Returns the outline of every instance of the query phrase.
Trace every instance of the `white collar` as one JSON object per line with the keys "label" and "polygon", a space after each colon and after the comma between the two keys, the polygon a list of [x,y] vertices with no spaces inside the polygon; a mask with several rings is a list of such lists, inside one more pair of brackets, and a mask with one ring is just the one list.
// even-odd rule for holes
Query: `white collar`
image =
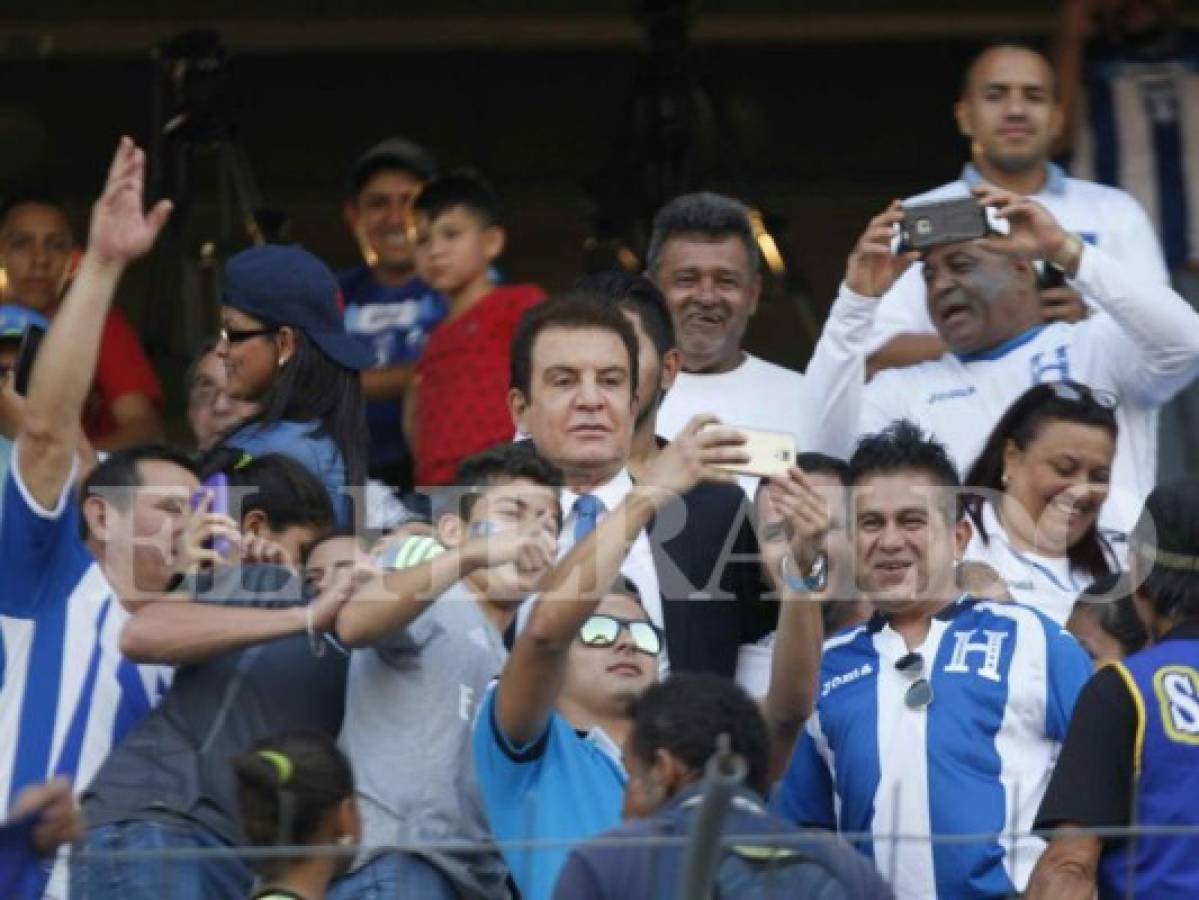
{"label": "white collar", "polygon": [[[620,471],[608,481],[600,485],[588,493],[599,499],[604,508],[604,512],[609,512],[617,507],[622,502],[633,487],[633,483],[627,467],[622,467]],[[569,488],[565,486],[562,490],[562,507],[568,517],[572,512],[576,500],[580,495]]]}

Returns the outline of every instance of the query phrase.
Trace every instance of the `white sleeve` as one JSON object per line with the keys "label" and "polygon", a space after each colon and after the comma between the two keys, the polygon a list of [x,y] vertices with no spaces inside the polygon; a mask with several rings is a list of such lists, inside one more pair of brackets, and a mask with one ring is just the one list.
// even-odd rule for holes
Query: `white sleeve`
{"label": "white sleeve", "polygon": [[859,437],[880,432],[896,419],[904,417],[906,413],[906,406],[898,392],[894,388],[897,383],[902,380],[901,370],[888,370],[877,375],[864,387],[857,433]]}
{"label": "white sleeve", "polygon": [[805,373],[804,389],[811,416],[812,450],[842,459],[849,458],[857,431],[865,378],[864,365],[867,342],[879,301],[858,295],[842,284]]}
{"label": "white sleeve", "polygon": [[1102,248],[1137,275],[1158,284],[1167,285],[1171,282],[1161,246],[1152,223],[1142,206],[1130,195],[1122,193],[1118,195],[1121,201],[1108,220],[1119,224],[1115,230],[1113,246]]}
{"label": "white sleeve", "polygon": [[1151,282],[1102,251],[1089,246],[1084,249],[1074,283],[1078,290],[1094,299],[1108,315],[1091,318],[1076,327],[1085,330],[1092,365],[1103,366],[1117,388],[1151,405],[1161,405],[1199,375],[1199,313],[1167,285]]}
{"label": "white sleeve", "polygon": [[902,334],[925,334],[936,333],[927,309],[927,292],[921,273],[921,263],[916,263],[911,266],[879,300],[872,331],[866,345],[866,354],[873,354],[895,337]]}

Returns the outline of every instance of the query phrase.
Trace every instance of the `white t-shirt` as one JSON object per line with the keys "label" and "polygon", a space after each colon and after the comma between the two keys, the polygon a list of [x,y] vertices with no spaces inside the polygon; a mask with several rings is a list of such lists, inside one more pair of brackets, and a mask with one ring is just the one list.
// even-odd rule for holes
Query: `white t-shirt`
{"label": "white t-shirt", "polygon": [[844,293],[834,302],[805,374],[779,366],[748,354],[742,364],[730,372],[717,374],[680,374],[665,398],[657,418],[657,433],[669,440],[674,438],[694,415],[704,413],[716,415],[726,425],[793,433],[801,452],[819,452],[845,459],[852,449],[860,407],[866,344],[878,301]]}
{"label": "white t-shirt", "polygon": [[879,373],[864,390],[860,434],[879,432],[896,418],[912,419],[944,444],[962,475],[972,465],[996,422],[1012,402],[1027,389],[1039,383],[1069,379],[1115,394],[1119,400],[1116,415],[1119,433],[1110,494],[1100,516],[1103,527],[1127,533],[1154,484],[1156,452],[1155,410],[1199,374],[1199,315],[1169,287],[1144,279],[1101,251],[1088,247],[1083,252],[1075,287],[1093,298],[1107,314],[1093,316],[1075,325],[1055,324],[1037,327],[991,351],[960,357],[949,352],[937,360]]}
{"label": "white t-shirt", "polygon": [[[1170,282],[1157,235],[1146,213],[1132,196],[1121,190],[1092,182],[1067,177],[1058,166],[1050,165],[1048,178],[1042,190],[1031,196],[1054,216],[1065,230],[1079,234],[1088,244],[1098,247],[1141,277],[1163,285]],[[920,272],[921,266],[917,264],[911,267],[881,299],[868,344],[868,352],[873,353],[897,335],[907,333],[935,333],[935,328],[927,310],[927,292]],[[929,203],[968,195],[971,187],[983,180],[973,165],[967,164],[960,179],[908,200],[906,204]]]}
{"label": "white t-shirt", "polygon": [[983,504],[982,518],[988,539],[985,543],[976,528],[963,557],[964,562],[982,562],[993,568],[1006,584],[1013,600],[1036,609],[1064,627],[1077,597],[1094,580],[1089,574],[1072,569],[1067,557],[1051,557],[1015,549],[990,504]]}

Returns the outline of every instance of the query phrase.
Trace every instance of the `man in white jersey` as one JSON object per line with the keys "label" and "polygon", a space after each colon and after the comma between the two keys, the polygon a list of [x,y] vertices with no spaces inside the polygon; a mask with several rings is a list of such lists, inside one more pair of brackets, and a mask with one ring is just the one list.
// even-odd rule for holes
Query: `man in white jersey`
{"label": "man in white jersey", "polygon": [[[864,392],[860,433],[876,433],[897,417],[913,419],[944,443],[961,473],[972,464],[995,422],[1017,396],[1039,382],[1071,379],[1116,395],[1119,432],[1110,497],[1103,510],[1101,526],[1121,534],[1129,529],[1153,484],[1154,458],[1152,419],[1158,407],[1199,374],[1199,314],[1167,286],[1144,278],[1067,230],[1039,203],[1009,191],[980,185],[974,195],[1010,225],[1010,234],[933,247],[923,258],[929,312],[949,352],[936,360],[877,374]],[[891,249],[892,228],[903,216],[896,202],[873,221],[851,254],[844,290],[866,296],[881,296],[913,263],[914,255],[896,256]],[[1076,324],[1042,323],[1033,260],[1048,260],[1058,265],[1075,288],[1091,298],[1103,312]]]}
{"label": "man in white jersey", "polygon": [[[793,433],[801,449],[844,458],[851,450],[862,380],[862,346],[868,334],[869,305],[850,299],[834,305],[805,375],[761,359],[741,347],[749,318],[755,313],[761,292],[760,257],[749,222],[749,210],[737,200],[708,192],[679,196],[661,209],[655,217],[647,259],[647,276],[660,288],[671,309],[683,365],[658,414],[658,433],[672,440],[695,414],[713,414],[727,425]],[[750,493],[757,484],[744,483]]]}
{"label": "man in white jersey", "polygon": [[73,780],[77,790],[86,785],[113,745],[155,704],[170,681],[169,668],[131,664],[119,651],[120,630],[130,615],[115,597],[162,590],[172,576],[173,561],[189,517],[189,499],[198,484],[187,457],[163,447],[132,448],[115,453],[86,477],[77,500],[74,487],[81,412],[89,390],[104,322],[125,265],[149,250],[171,211],[165,200],[145,214],[142,207],[145,156],[129,139],[121,140],[102,195],[93,210],[87,255],[40,348],[4,488],[5,515],[0,526],[0,663],[4,675],[0,696],[0,796],[6,809],[24,786],[61,775]]}
{"label": "man in white jersey", "polygon": [[[1055,76],[1045,56],[1029,47],[1005,44],[991,47],[976,57],[967,71],[954,112],[959,129],[971,144],[971,159],[959,179],[905,201],[908,206],[967,196],[982,181],[1033,198],[1050,212],[1063,226],[1123,264],[1127,270],[1151,282],[1168,283],[1162,253],[1150,221],[1141,206],[1125,191],[1069,177],[1050,161],[1051,146],[1062,127],[1062,113],[1055,99]],[[946,349],[928,314],[924,284],[915,265],[883,296],[869,341],[872,371],[939,358]],[[1075,322],[1088,313],[1088,307],[1073,287],[1048,287],[1040,294],[1045,321]]]}

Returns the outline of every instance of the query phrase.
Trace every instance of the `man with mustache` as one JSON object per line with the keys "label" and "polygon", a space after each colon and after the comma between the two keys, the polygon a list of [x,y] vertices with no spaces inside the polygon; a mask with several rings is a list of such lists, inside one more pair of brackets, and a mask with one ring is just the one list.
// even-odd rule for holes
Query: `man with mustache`
{"label": "man with mustache", "polygon": [[[1199,374],[1199,315],[1168,286],[1150,280],[1064,228],[1041,204],[1015,193],[981,185],[973,190],[979,202],[1009,223],[1009,234],[932,247],[924,256],[922,274],[928,297],[928,312],[950,352],[933,361],[880,373],[865,389],[860,433],[874,433],[896,418],[911,418],[943,442],[961,472],[973,462],[993,424],[1019,394],[1038,383],[1070,379],[1116,395],[1119,432],[1110,498],[1103,511],[1101,527],[1126,533],[1154,482],[1154,421],[1156,409]],[[904,215],[897,201],[873,220],[850,256],[844,289],[866,296],[882,296],[916,260],[916,254],[896,255],[891,248],[893,228]],[[1103,312],[1076,324],[1043,323],[1033,260],[1048,260],[1061,267],[1073,288],[1091,297]]]}
{"label": "man with mustache", "polygon": [[[970,189],[985,182],[1038,201],[1066,228],[1115,258],[1147,282],[1168,283],[1162,253],[1148,217],[1138,203],[1124,191],[1069,177],[1051,161],[1052,145],[1063,128],[1064,114],[1056,96],[1056,76],[1047,59],[1039,52],[1025,45],[1002,43],[987,48],[975,58],[967,70],[954,111],[959,131],[970,143],[970,159],[959,179],[904,202],[908,206],[968,196]],[[914,267],[883,296],[869,341],[871,372],[939,358],[947,348],[926,310],[925,293],[918,267]],[[1046,322],[1077,322],[1090,311],[1078,290],[1060,283],[1040,290],[1040,314]]]}
{"label": "man with mustache", "polygon": [[800,449],[845,458],[851,449],[862,380],[862,348],[867,337],[873,304],[848,295],[835,303],[805,374],[770,363],[744,351],[742,344],[749,318],[756,312],[761,291],[760,256],[750,225],[748,209],[736,199],[704,192],[680,196],[663,207],[655,217],[647,259],[647,276],[658,286],[671,308],[683,366],[658,415],[658,433],[671,440],[696,413],[712,414],[728,425],[794,433]]}

